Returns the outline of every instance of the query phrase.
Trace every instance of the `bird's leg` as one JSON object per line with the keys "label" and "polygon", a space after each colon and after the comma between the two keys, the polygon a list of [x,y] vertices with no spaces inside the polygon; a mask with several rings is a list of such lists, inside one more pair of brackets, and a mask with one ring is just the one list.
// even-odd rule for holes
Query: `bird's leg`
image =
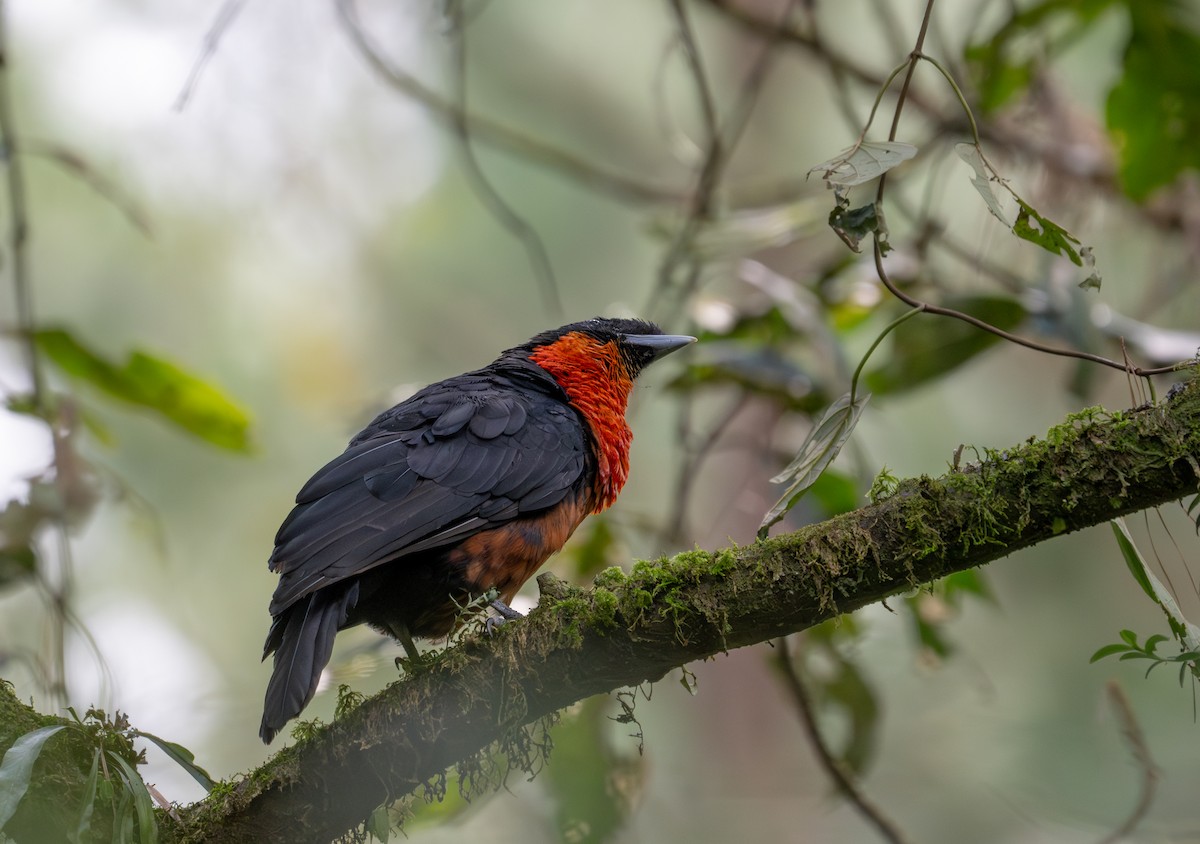
{"label": "bird's leg", "polygon": [[492,616],[488,617],[485,622],[485,631],[489,634],[493,633],[495,629],[499,627],[507,621],[518,619],[524,617],[521,613],[513,609],[499,599],[496,599],[488,602],[488,606],[495,610],[500,614],[500,618]]}
{"label": "bird's leg", "polygon": [[[423,662],[423,658],[419,652],[406,625],[399,622],[388,623],[387,627],[394,638],[398,640],[406,652],[408,661],[412,664],[419,665]],[[399,666],[400,659],[398,657],[397,662]]]}

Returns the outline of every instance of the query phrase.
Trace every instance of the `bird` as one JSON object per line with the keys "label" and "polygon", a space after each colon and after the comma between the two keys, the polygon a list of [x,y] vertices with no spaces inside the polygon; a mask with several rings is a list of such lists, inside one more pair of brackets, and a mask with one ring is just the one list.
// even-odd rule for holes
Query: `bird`
{"label": "bird", "polygon": [[432,384],[380,414],[352,439],[344,452],[315,473],[297,494],[295,506],[279,528],[267,567],[280,576],[268,608],[272,619],[262,658],[275,654],[259,735],[266,744],[312,700],[338,631],[364,623],[400,642],[411,660],[420,660],[413,638],[438,639],[448,636],[461,621],[464,605],[483,597],[502,616],[491,623],[521,617],[508,606],[519,589],[588,516],[612,506],[627,479],[632,433],[625,416],[633,381],[646,366],[696,341],[692,336],[665,334],[656,324],[638,319],[597,317],[544,332],[502,353],[488,366]]}

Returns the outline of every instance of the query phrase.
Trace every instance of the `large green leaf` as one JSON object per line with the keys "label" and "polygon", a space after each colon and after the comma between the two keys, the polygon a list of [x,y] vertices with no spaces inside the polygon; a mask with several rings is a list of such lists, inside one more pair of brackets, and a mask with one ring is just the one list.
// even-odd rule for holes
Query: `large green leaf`
{"label": "large green leaf", "polygon": [[[891,352],[885,365],[865,375],[865,384],[871,392],[881,394],[898,392],[916,387],[935,379],[967,362],[999,341],[998,337],[959,320],[921,315],[919,319],[910,320],[893,331]],[[944,302],[945,306],[978,318],[1000,329],[1012,330],[1027,316],[1024,307],[1014,299],[1002,297],[971,296],[950,298]]]}
{"label": "large green leaf", "polygon": [[1172,182],[1182,171],[1200,169],[1200,37],[1183,23],[1183,5],[1155,0],[1131,0],[1128,4],[1131,28],[1125,51],[1122,75],[1109,94],[1106,109],[1107,125],[1117,144],[1120,160],[1120,176],[1126,193],[1135,200],[1144,200],[1154,189]]}
{"label": "large green leaf", "polygon": [[215,783],[206,770],[196,764],[194,754],[185,747],[177,743],[171,742],[149,733],[139,730],[134,730],[133,734],[149,740],[157,746],[192,777],[197,783],[207,791],[211,792]]}
{"label": "large green leaf", "polygon": [[141,844],[157,844],[158,838],[157,820],[154,814],[153,800],[142,778],[126,760],[116,753],[109,751],[107,755],[119,768],[126,792],[131,796],[137,818],[138,840]]}
{"label": "large green leaf", "polygon": [[[964,52],[976,91],[978,103],[985,113],[995,111],[1026,91],[1033,79],[1038,62],[1055,52],[1054,41],[1067,46],[1077,40],[1079,31],[1121,0],[1043,0],[1032,4],[1009,4],[1013,14],[986,40],[969,45]],[[1066,19],[1067,26],[1060,25]]]}
{"label": "large green leaf", "polygon": [[20,736],[6,752],[0,765],[0,830],[4,827],[15,813],[29,786],[34,765],[46,742],[64,727],[60,725],[43,727]]}
{"label": "large green leaf", "polygon": [[552,763],[543,771],[540,779],[554,802],[560,840],[591,844],[613,840],[626,819],[635,794],[643,779],[642,758],[637,754],[617,752],[607,737],[611,721],[607,716],[611,700],[604,696],[596,696],[583,702],[576,713],[563,718],[552,730],[554,747]]}
{"label": "large green leaf", "polygon": [[112,397],[153,410],[179,427],[217,446],[238,451],[249,450],[249,419],[244,411],[215,387],[169,362],[141,351],[133,350],[123,364],[116,365],[90,349],[70,333],[62,329],[46,329],[35,334],[39,349],[65,374],[89,384]]}
{"label": "large green leaf", "polygon": [[84,787],[79,809],[78,819],[74,830],[68,830],[68,836],[71,844],[86,844],[89,840],[90,827],[96,801],[99,767],[101,748],[96,748],[93,754],[93,759],[88,778]]}

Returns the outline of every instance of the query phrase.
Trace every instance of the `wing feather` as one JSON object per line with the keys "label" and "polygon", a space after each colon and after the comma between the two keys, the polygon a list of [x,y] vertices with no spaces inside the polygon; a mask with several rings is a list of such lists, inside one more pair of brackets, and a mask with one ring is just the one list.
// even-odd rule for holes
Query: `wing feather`
{"label": "wing feather", "polygon": [[492,372],[480,371],[433,385],[381,415],[353,439],[345,452],[320,470],[300,491],[296,506],[279,530],[270,566],[282,575],[270,607],[274,616],[319,589],[407,555],[455,543],[479,531],[557,504],[582,487],[589,449],[581,418],[562,403],[551,384],[545,389]]}

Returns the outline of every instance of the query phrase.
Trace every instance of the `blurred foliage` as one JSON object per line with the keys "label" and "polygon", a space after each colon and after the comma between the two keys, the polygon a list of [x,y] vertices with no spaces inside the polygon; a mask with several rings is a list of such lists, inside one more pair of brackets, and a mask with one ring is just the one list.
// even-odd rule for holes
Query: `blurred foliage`
{"label": "blurred foliage", "polygon": [[[222,450],[251,453],[250,414],[230,396],[239,393],[276,416],[270,453],[234,481],[214,473],[202,497],[248,513],[241,525],[226,511],[231,533],[262,521],[254,477],[288,474],[329,446],[283,439],[307,423],[301,394],[342,425],[384,378],[419,378],[543,318],[509,246],[438,157],[462,140],[484,148],[505,135],[483,113],[509,115],[524,143],[498,144],[519,162],[482,160],[550,244],[571,309],[668,302],[651,316],[702,339],[667,385],[689,423],[651,441],[661,456],[641,475],[668,484],[672,456],[703,492],[688,503],[698,537],[748,537],[772,498],[765,477],[789,485],[766,520],[822,518],[846,512],[895,485],[868,449],[843,452],[861,415],[889,430],[891,409],[951,384],[962,390],[1001,338],[956,320],[924,313],[895,328],[871,356],[859,394],[847,394],[855,367],[896,312],[892,295],[857,251],[878,236],[895,289],[1000,328],[1070,347],[1113,349],[1121,309],[1180,322],[1179,336],[1139,322],[1139,347],[1164,359],[1192,338],[1189,183],[1200,166],[1200,42],[1193,8],[1167,0],[1037,0],[986,4],[966,26],[935,19],[944,78],[924,63],[901,125],[910,141],[863,141],[809,169],[809,164],[864,132],[860,103],[876,95],[884,115],[896,102],[880,88],[890,68],[885,16],[872,9],[869,33],[841,24],[850,7],[824,2],[790,21],[803,38],[775,38],[776,21],[740,40],[755,4],[708,3],[700,47],[716,85],[678,97],[679,35],[650,13],[614,33],[617,52],[584,56],[549,6],[498,4],[468,21],[481,104],[463,123],[477,134],[444,142],[425,158],[403,154],[427,141],[405,126],[372,122],[411,100],[362,100],[352,121],[302,109],[316,89],[290,101],[275,88],[317,61],[294,56],[277,77],[238,64],[238,51],[205,57],[231,62],[236,85],[217,91],[223,110],[205,132],[234,126],[226,156],[244,147],[253,173],[282,161],[262,183],[241,178],[220,159],[220,177],[251,195],[212,212],[246,237],[250,200],[280,190],[261,228],[296,226],[292,264],[276,243],[227,268],[231,288],[213,293],[216,314],[260,296],[267,304],[226,335],[196,333],[215,348],[196,370],[212,372],[223,353],[236,360],[236,386],[222,387],[170,361],[194,358],[170,343],[172,328],[190,321],[195,289],[137,290],[135,304],[162,295],[165,355],[135,350],[113,360],[91,344],[142,344],[65,296],[53,319],[15,327],[56,375],[42,396],[3,384],[5,407],[43,421],[54,453],[28,490],[0,508],[0,590],[45,589],[55,529],[66,548],[112,487],[100,487],[86,431],[104,445],[118,442],[94,410],[129,405]],[[551,806],[553,839],[586,843],[620,838],[649,782],[650,763],[613,745],[608,698],[584,701],[553,729],[554,755],[538,786]],[[850,616],[808,633],[802,663],[818,707],[848,725],[836,753],[854,773],[866,772],[882,744],[883,685],[860,652],[866,624]],[[114,757],[99,738],[85,795],[71,799],[76,841],[101,828],[115,840],[152,840],[151,798],[136,773],[138,755]],[[917,655],[949,659],[960,649],[953,626],[969,599],[996,601],[981,573],[956,574],[896,603]],[[590,520],[568,549],[577,579],[668,544],[654,502]],[[1137,583],[1166,613],[1183,653],[1163,658],[1161,634],[1140,641],[1130,630],[1094,655],[1195,667],[1194,631],[1127,538],[1117,543]],[[452,773],[429,785],[425,800],[375,812],[366,829],[385,841],[397,821],[410,830],[470,821],[470,806]],[[264,126],[240,120],[229,93],[260,77],[287,130],[277,149],[259,145]],[[49,733],[35,732],[0,769],[0,822],[35,777],[31,759],[56,747]],[[95,712],[77,720],[84,728],[151,740],[204,789],[214,785],[188,749]],[[426,19],[364,21],[373,36],[412,32],[412,63],[457,34],[429,10]],[[1092,271],[1092,250],[1068,230],[1084,233],[1138,281],[1099,301],[1099,275],[1062,286],[1074,266]],[[1090,51],[1083,76],[1105,79],[1104,114],[1080,114],[1083,99],[1064,86],[1061,64],[1081,43]],[[806,57],[776,84],[751,92],[753,52],[786,56],[798,44]],[[686,111],[693,98],[716,102],[720,138],[704,149]],[[979,199],[1012,234],[1043,248],[987,247]],[[957,139],[978,197],[939,175]],[[340,148],[311,152],[299,126],[336,127]],[[267,376],[251,374],[260,333],[278,332]],[[828,224],[847,250],[821,224],[829,198],[803,186],[805,170],[836,188]],[[114,195],[113,181],[79,157],[60,162]],[[595,188],[617,195],[636,187],[637,204],[592,209]],[[885,171],[900,190],[880,202],[859,199]],[[212,594],[192,598],[229,602],[238,589],[214,569]],[[659,135],[640,134],[656,122],[621,100],[632,80],[632,102],[654,101]],[[1183,271],[1133,268],[1143,247],[1165,266],[1184,254]],[[118,272],[129,258],[98,236],[83,252],[115,251]],[[280,278],[243,296],[266,262]],[[920,16],[898,6],[891,13],[915,34]],[[198,235],[199,246],[181,264],[220,254]],[[566,187],[545,188],[542,171],[566,174]],[[993,384],[971,394],[988,416]],[[368,673],[344,653],[342,669],[356,680]],[[1150,207],[1164,197],[1180,203],[1174,217]],[[579,150],[530,143],[540,132]],[[212,638],[211,612],[198,612],[204,640]],[[734,485],[733,465],[762,475]],[[677,252],[695,273],[669,273]],[[127,139],[134,159],[153,157]],[[364,88],[334,97],[354,104]],[[322,266],[322,253],[352,257]],[[179,219],[197,213],[188,195]],[[212,537],[212,510],[198,535]],[[197,175],[193,192],[214,187]],[[343,43],[322,28],[315,39]],[[248,108],[267,121],[261,100]],[[4,270],[18,247],[6,244]]]}
{"label": "blurred foliage", "polygon": [[645,778],[644,759],[641,753],[618,752],[611,745],[608,714],[612,704],[609,696],[597,696],[584,701],[570,714],[559,722],[552,731],[554,745],[552,762],[543,773],[544,786],[554,803],[557,832],[561,841],[573,844],[593,844],[612,840],[637,802]]}
{"label": "blurred foliage", "polygon": [[964,50],[983,112],[995,112],[1027,92],[1041,67],[1111,11],[1120,10],[1128,20],[1129,32],[1122,57],[1121,71],[1108,96],[1106,118],[1120,158],[1120,177],[1126,193],[1136,201],[1145,201],[1154,190],[1174,181],[1183,172],[1200,168],[1200,158],[1194,140],[1200,132],[1200,37],[1195,30],[1196,20],[1186,4],[1168,0],[1045,0],[1025,6],[1013,5],[1011,16],[986,40],[971,44]]}
{"label": "blurred foliage", "polygon": [[90,349],[64,328],[38,330],[35,336],[39,349],[65,374],[99,390],[110,397],[154,411],[167,421],[213,445],[232,450],[246,452],[249,448],[249,419],[245,412],[215,387],[171,363],[142,351],[133,351],[122,365],[115,365]]}
{"label": "blurred foliage", "polygon": [[[947,375],[1000,342],[1000,338],[959,321],[921,315],[896,328],[891,337],[891,347],[882,365],[867,373],[864,378],[866,388],[876,394],[897,393],[917,388]],[[1019,327],[1027,315],[1023,306],[1013,298],[997,296],[950,296],[943,301],[944,305],[979,319],[1002,330],[1011,331]]]}

